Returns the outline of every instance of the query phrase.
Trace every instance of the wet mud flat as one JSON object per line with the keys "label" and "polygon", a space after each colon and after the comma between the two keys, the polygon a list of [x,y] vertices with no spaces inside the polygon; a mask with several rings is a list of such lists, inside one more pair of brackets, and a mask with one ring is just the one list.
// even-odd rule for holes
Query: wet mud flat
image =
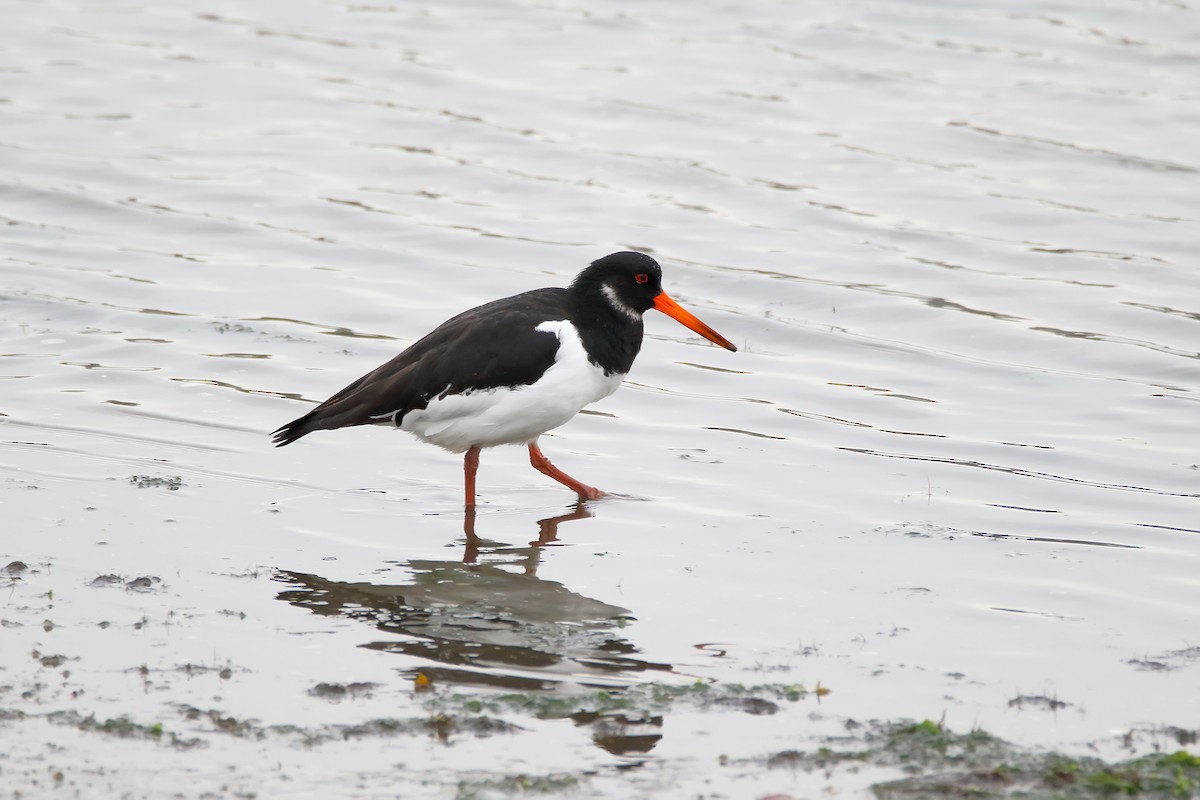
{"label": "wet mud flat", "polygon": [[[757,726],[756,739],[771,741],[772,717],[783,714],[819,718],[827,687],[774,684],[642,683],[624,687],[536,687],[464,687],[442,679],[434,668],[413,671],[407,689],[366,681],[347,683],[318,682],[293,699],[291,711],[303,710],[303,722],[276,722],[239,715],[227,698],[232,683],[274,684],[274,675],[255,675],[232,657],[224,662],[151,668],[145,663],[97,673],[77,656],[31,650],[25,668],[9,663],[0,690],[0,722],[7,745],[0,767],[11,797],[413,797],[493,798],[516,797],[708,796],[801,797],[823,792],[888,799],[940,797],[1187,798],[1200,793],[1200,757],[1193,754],[1200,731],[1171,728],[1130,730],[1121,745],[1157,752],[1117,761],[1034,750],[1013,745],[980,730],[954,732],[935,722],[829,719],[842,731],[768,754],[650,757],[666,728],[684,724],[705,735],[719,735],[742,722]],[[547,770],[535,762],[507,770],[494,759],[482,770],[462,762],[461,751],[505,749],[521,736],[562,738],[565,730],[610,756],[603,764]],[[9,630],[29,624],[51,634],[63,617],[49,596],[44,604],[18,608],[1,623]],[[127,626],[102,620],[107,650],[137,649],[132,643],[148,625],[171,626],[174,611],[166,611],[166,622],[145,617]],[[102,575],[87,588],[143,593],[162,583],[157,577]],[[1019,697],[1011,704],[1056,707],[1064,704],[1049,697]],[[5,570],[11,580],[40,571],[15,562]],[[134,696],[155,696],[159,708],[149,713]],[[127,699],[95,705],[89,699],[107,694]],[[275,579],[293,583],[297,576],[276,575]],[[727,739],[718,749],[738,752]],[[259,580],[258,576],[229,576],[238,580]],[[400,715],[372,716],[386,710]]]}
{"label": "wet mud flat", "polygon": [[[282,546],[281,534],[264,525],[252,539],[221,534],[197,479],[139,474],[100,481],[86,507],[49,499],[76,480],[6,481],[4,499],[30,512],[63,512],[59,523],[17,538],[24,551],[44,554],[6,561],[2,574],[5,657],[0,678],[0,768],[12,797],[549,797],[694,796],[804,797],[832,790],[846,797],[1188,797],[1200,784],[1196,729],[1138,725],[1067,754],[1014,745],[981,729],[958,730],[938,721],[846,716],[838,711],[838,679],[812,645],[797,652],[814,665],[756,664],[742,671],[743,682],[648,658],[623,635],[639,623],[627,609],[591,598],[537,574],[543,559],[573,547],[566,528],[541,524],[537,540],[468,544],[460,535],[441,545],[446,556],[376,566],[370,579],[321,578],[339,562],[327,547],[306,555],[293,545],[299,570],[252,564],[255,548]],[[1015,713],[1037,716],[1070,713],[1068,701],[1029,693],[1007,701]],[[1200,657],[1194,647],[1149,658],[1131,667],[1161,673],[1189,669]],[[195,552],[172,573],[145,570],[165,563],[153,548],[189,543]],[[112,534],[123,527],[152,532],[124,545]],[[462,516],[448,514],[437,524],[451,532]],[[56,555],[44,555],[48,539],[57,542]],[[265,502],[262,517],[281,515]]]}

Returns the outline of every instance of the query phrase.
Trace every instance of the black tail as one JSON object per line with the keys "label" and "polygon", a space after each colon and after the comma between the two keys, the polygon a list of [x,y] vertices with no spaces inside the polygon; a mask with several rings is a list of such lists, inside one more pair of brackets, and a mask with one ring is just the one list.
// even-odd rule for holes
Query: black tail
{"label": "black tail", "polygon": [[288,423],[272,432],[273,441],[278,448],[291,443],[310,433],[314,429],[310,424],[311,412]]}
{"label": "black tail", "polygon": [[[331,430],[350,426],[391,423],[398,426],[398,420],[422,398],[414,397],[407,385],[412,366],[399,363],[409,351],[405,351],[391,361],[355,381],[312,409],[308,413],[271,432],[276,446],[287,445],[316,430]],[[420,408],[426,407],[423,400]]]}

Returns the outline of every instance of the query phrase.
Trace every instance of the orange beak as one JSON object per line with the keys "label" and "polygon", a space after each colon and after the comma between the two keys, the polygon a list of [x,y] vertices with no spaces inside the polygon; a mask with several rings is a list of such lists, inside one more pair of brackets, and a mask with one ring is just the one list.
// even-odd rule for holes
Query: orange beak
{"label": "orange beak", "polygon": [[668,296],[664,291],[654,298],[654,308],[666,314],[710,341],[731,351],[738,350],[734,345],[710,327],[701,321]]}

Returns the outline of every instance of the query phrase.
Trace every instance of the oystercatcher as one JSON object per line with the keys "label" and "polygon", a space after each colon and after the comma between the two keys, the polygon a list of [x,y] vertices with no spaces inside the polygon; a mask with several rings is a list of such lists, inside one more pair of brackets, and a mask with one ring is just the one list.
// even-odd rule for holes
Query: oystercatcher
{"label": "oystercatcher", "polygon": [[641,348],[644,312],[653,308],[667,314],[710,341],[734,352],[737,347],[672,300],[661,288],[661,268],[653,258],[638,252],[618,252],[594,261],[578,275],[568,288],[543,288],[487,303],[453,317],[386,363],[347,386],[309,412],[272,432],[277,446],[287,445],[313,431],[368,424],[392,425],[454,453],[464,453],[466,507],[475,506],[475,480],[481,448],[507,444],[527,444],[532,466],[576,492],[581,500],[599,499],[604,493],[569,476],[549,462],[537,445],[538,436],[563,424],[588,405],[616,391]]}

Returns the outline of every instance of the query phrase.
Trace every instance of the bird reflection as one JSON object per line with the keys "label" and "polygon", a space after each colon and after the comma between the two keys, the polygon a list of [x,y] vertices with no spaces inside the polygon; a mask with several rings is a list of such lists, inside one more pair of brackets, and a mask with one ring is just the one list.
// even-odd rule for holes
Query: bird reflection
{"label": "bird reflection", "polygon": [[[539,520],[539,535],[536,541],[530,542],[529,551],[530,556],[527,574],[536,575],[536,567],[540,557],[536,548],[558,541],[558,525],[563,522],[592,517],[592,513],[582,501],[574,506],[573,510],[567,513]],[[464,534],[467,540],[462,563],[476,563],[481,545],[489,544],[479,538],[475,532],[476,510],[474,506],[466,506],[464,512]]]}
{"label": "bird reflection", "polygon": [[[624,684],[631,675],[671,671],[671,665],[638,659],[636,647],[619,633],[632,618],[630,610],[576,593],[557,582],[536,576],[544,546],[557,540],[559,523],[592,516],[582,502],[563,514],[538,521],[538,538],[523,547],[487,540],[476,535],[473,509],[464,520],[466,546],[462,560],[413,560],[395,563],[407,575],[404,583],[341,582],[306,573],[278,570],[275,579],[291,585],[277,598],[320,615],[339,616],[370,624],[389,636],[361,645],[366,648],[414,657],[431,664],[416,670],[435,685],[472,686],[522,692],[548,690],[566,683],[611,688]],[[628,718],[618,715],[576,714],[571,717],[577,724],[590,726],[595,744],[612,753],[644,753],[654,747],[661,735],[662,718]]]}

